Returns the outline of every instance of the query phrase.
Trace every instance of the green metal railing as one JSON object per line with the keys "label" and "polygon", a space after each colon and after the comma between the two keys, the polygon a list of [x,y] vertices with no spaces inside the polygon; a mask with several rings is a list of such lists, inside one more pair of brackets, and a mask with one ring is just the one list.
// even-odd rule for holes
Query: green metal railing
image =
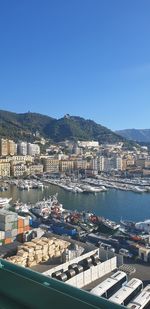
{"label": "green metal railing", "polygon": [[47,308],[52,309],[62,309],[66,308],[77,309],[117,309],[126,308],[109,302],[110,301],[100,298],[80,289],[78,289],[67,284],[51,278],[45,276],[41,274],[26,268],[21,267],[8,262],[6,260],[0,259],[0,309],[17,309],[32,308],[43,309]]}

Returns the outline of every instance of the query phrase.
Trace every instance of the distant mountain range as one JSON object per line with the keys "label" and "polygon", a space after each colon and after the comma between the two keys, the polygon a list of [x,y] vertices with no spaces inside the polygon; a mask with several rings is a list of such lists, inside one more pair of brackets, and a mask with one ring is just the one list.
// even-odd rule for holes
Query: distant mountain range
{"label": "distant mountain range", "polygon": [[35,139],[35,133],[39,132],[38,133],[42,136],[56,142],[62,141],[66,139],[79,140],[97,140],[101,143],[107,142],[108,143],[112,143],[122,141],[125,139],[113,132],[107,128],[90,120],[86,120],[80,117],[67,115],[60,119],[55,119],[51,117],[40,114],[27,112],[29,113],[19,114],[15,113],[1,110],[0,113],[0,137],[7,138],[11,138],[16,141],[20,140],[24,140],[31,141]]}
{"label": "distant mountain range", "polygon": [[131,140],[141,143],[139,142],[146,143],[150,143],[150,129],[127,129],[123,130],[117,130],[116,133],[129,140]]}

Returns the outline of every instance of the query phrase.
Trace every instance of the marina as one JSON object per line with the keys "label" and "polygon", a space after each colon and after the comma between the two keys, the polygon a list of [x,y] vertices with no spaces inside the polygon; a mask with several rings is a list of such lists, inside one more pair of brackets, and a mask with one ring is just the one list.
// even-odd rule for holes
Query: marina
{"label": "marina", "polygon": [[41,189],[20,190],[16,185],[8,185],[8,190],[0,193],[0,196],[4,198],[12,198],[12,203],[19,201],[26,203],[34,203],[57,193],[58,192],[59,201],[63,204],[66,209],[76,209],[79,211],[85,210],[115,221],[120,222],[121,218],[124,220],[129,220],[137,222],[143,220],[150,218],[150,204],[149,194],[145,193],[139,194],[133,192],[113,189],[110,189],[105,192],[101,192],[94,194],[75,194],[72,192],[67,191],[62,188],[55,185],[49,184],[41,190]]}
{"label": "marina", "polygon": [[97,178],[74,179],[67,177],[63,179],[57,179],[49,178],[44,176],[40,179],[44,182],[58,186],[62,188],[67,191],[70,191],[74,193],[92,193],[105,192],[110,189],[114,189],[118,190],[129,191],[139,193],[150,192],[150,183],[149,179],[144,180],[140,179],[132,179],[134,180],[127,179],[113,178],[97,176]]}
{"label": "marina", "polygon": [[[122,220],[118,223],[102,216],[98,216],[92,212],[86,211],[79,211],[72,209],[66,209],[63,204],[58,201],[58,193],[35,203],[31,204],[32,203],[25,204],[21,202],[11,203],[13,205],[6,209],[5,200],[9,204],[9,199],[5,198],[1,198],[4,202],[1,214],[4,216],[16,216],[28,224],[25,226],[23,234],[17,236],[17,241],[19,236],[20,236],[19,240],[30,239],[31,235],[32,229],[37,228],[41,228],[52,233],[64,236],[68,236],[76,240],[79,240],[85,242],[91,242],[107,251],[121,254],[120,252],[127,257],[138,256],[138,246],[142,245],[149,250],[149,228],[149,221],[136,223],[129,221],[124,221]],[[14,237],[10,233],[11,237],[4,239],[5,243]],[[31,227],[31,233],[29,231]]]}

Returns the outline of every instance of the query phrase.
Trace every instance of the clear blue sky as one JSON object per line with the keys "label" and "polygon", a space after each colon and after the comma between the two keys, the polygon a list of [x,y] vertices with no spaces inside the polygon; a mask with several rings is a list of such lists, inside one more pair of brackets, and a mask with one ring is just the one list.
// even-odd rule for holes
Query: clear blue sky
{"label": "clear blue sky", "polygon": [[150,128],[150,0],[2,0],[0,4],[0,109],[22,113],[28,111],[46,114],[58,118],[67,113],[92,119],[112,129],[133,128]]}

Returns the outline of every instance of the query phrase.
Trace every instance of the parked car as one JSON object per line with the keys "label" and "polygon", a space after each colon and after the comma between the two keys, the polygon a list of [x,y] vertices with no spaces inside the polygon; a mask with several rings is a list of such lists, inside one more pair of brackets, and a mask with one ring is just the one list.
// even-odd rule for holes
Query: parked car
{"label": "parked car", "polygon": [[134,255],[130,253],[129,250],[122,248],[119,250],[119,254],[125,256],[123,257],[127,257],[132,258],[133,256]]}

